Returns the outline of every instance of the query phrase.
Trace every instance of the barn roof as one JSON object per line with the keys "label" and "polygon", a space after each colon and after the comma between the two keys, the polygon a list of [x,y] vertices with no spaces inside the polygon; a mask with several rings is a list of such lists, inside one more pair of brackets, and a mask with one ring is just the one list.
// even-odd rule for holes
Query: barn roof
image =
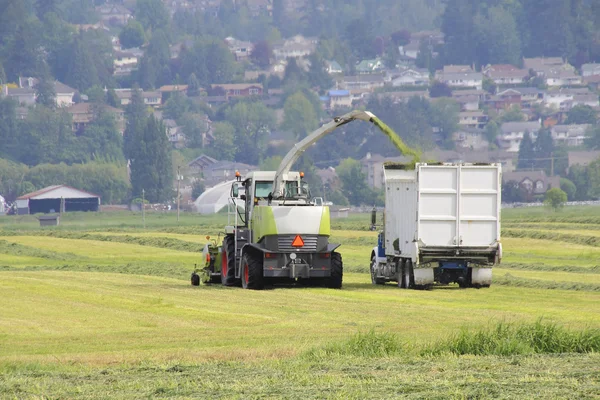
{"label": "barn roof", "polygon": [[99,198],[100,196],[92,193],[81,190],[65,185],[53,185],[24,195],[17,198],[17,200],[39,199],[66,198],[89,198],[94,197]]}

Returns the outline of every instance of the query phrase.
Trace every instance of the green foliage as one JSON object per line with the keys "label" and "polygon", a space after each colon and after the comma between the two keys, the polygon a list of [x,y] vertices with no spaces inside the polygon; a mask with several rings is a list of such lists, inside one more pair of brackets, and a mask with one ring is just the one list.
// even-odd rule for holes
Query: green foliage
{"label": "green foliage", "polygon": [[567,195],[568,200],[572,201],[575,200],[575,196],[577,189],[574,183],[568,179],[566,178],[560,178],[560,189],[564,191]]}
{"label": "green foliage", "polygon": [[506,64],[519,65],[521,61],[521,41],[519,37],[516,21],[510,11],[500,6],[489,8],[484,15],[479,14],[474,18],[475,42],[477,46],[476,55],[479,65],[496,64]]}
{"label": "green foliage", "polygon": [[161,0],[137,0],[135,13],[136,15],[136,20],[140,22],[146,30],[148,29],[153,31],[157,29],[165,29],[169,23],[169,14],[164,4]]}
{"label": "green foliage", "polygon": [[263,40],[254,44],[250,58],[255,65],[262,69],[268,68],[270,64],[270,61],[273,57],[273,51],[268,41]]}
{"label": "green foliage", "polygon": [[195,74],[196,73],[191,73],[189,77],[187,82],[188,86],[187,95],[191,97],[194,97],[200,95],[201,86]]}
{"label": "green foliage", "polygon": [[169,96],[169,98],[164,105],[164,116],[169,119],[178,120],[187,112],[189,107],[187,99],[184,95],[179,92],[175,92]]}
{"label": "green foliage", "polygon": [[394,356],[405,352],[403,344],[395,334],[387,332],[378,333],[373,330],[363,333],[359,333],[344,342],[336,343],[306,352],[303,356],[311,360],[315,360],[337,356],[354,356],[364,358],[377,358]]}
{"label": "green foliage", "polygon": [[272,156],[274,157],[269,157],[263,160],[260,164],[259,169],[263,171],[276,171],[279,167],[280,163],[281,165],[282,157],[280,156]]}
{"label": "green foliage", "polygon": [[192,199],[194,200],[198,198],[204,192],[206,188],[204,182],[200,181],[201,180],[197,180],[193,183],[192,188]]}
{"label": "green foliage", "polygon": [[286,99],[284,106],[284,120],[282,126],[282,128],[293,132],[299,141],[318,127],[318,120],[313,106],[307,98],[300,92],[298,92]]}
{"label": "green foliage", "polygon": [[221,41],[206,39],[196,41],[190,49],[184,48],[181,53],[179,59],[180,66],[176,72],[185,79],[188,79],[193,72],[201,85],[206,86],[217,83],[227,83],[232,80],[236,72],[235,59],[228,49]]}
{"label": "green foliage", "polygon": [[551,188],[546,192],[544,200],[544,204],[549,207],[556,211],[563,207],[567,200],[567,195],[564,191],[559,188]]}
{"label": "green foliage", "polygon": [[600,347],[600,332],[596,329],[587,329],[579,331],[574,331],[550,322],[545,322],[540,319],[532,324],[521,324],[499,323],[494,327],[475,331],[463,330],[449,339],[441,341],[430,348],[423,351],[424,354],[438,355],[445,353],[460,355],[470,354],[475,355],[488,355],[507,356],[519,354],[541,354],[581,353],[597,352]]}
{"label": "green foliage", "polygon": [[99,85],[100,81],[94,60],[89,49],[81,35],[75,38],[68,66],[67,73],[65,77],[65,82],[74,88],[83,92],[95,85]]}
{"label": "green foliage", "polygon": [[442,82],[435,80],[437,81],[434,81],[429,90],[429,94],[431,98],[446,97],[451,97],[452,95],[452,91],[450,87],[446,84]]}
{"label": "green foliage", "polygon": [[233,126],[235,134],[234,142],[236,147],[236,152],[234,160],[252,165],[258,165],[265,153],[266,149],[268,135],[275,125],[275,117],[274,112],[259,101],[240,102],[225,109],[225,120]]}
{"label": "green foliage", "polygon": [[179,120],[185,136],[187,145],[193,148],[200,148],[204,147],[206,133],[208,128],[205,115],[193,113],[185,113]]}
{"label": "green foliage", "polygon": [[172,199],[173,187],[170,152],[164,124],[159,123],[152,115],[146,119],[145,123],[141,128],[141,135],[137,136],[140,140],[135,142],[133,153],[131,156],[131,176],[132,194],[135,196],[145,191],[145,197],[151,202],[162,202]]}
{"label": "green foliage", "polygon": [[518,164],[517,168],[524,169],[531,168],[535,160],[534,161],[535,156],[534,145],[529,132],[525,132],[524,136],[520,143],[519,147],[518,158]]}
{"label": "green foliage", "polygon": [[576,105],[568,111],[566,120],[564,124],[597,124],[597,112],[591,107],[587,105]]}
{"label": "green foliage", "polygon": [[219,160],[233,161],[235,158],[237,150],[236,139],[236,128],[230,122],[218,122],[213,125],[213,133],[214,139],[211,144],[209,150],[211,156]]}
{"label": "green foliage", "polygon": [[131,159],[133,158],[141,139],[146,122],[147,110],[139,87],[135,86],[132,89],[132,95],[131,100],[127,107],[125,115],[127,121],[123,139],[123,153],[126,159]]}
{"label": "green foliage", "polygon": [[308,61],[310,62],[310,66],[309,70],[307,74],[307,79],[309,83],[312,87],[317,87],[324,91],[325,90],[331,88],[333,85],[333,81],[331,77],[327,71],[327,66],[325,61],[319,53],[315,52],[308,57]]}
{"label": "green foliage", "polygon": [[139,47],[145,43],[145,34],[143,26],[137,20],[131,19],[119,34],[119,41],[122,47],[126,49],[128,48]]}
{"label": "green foliage", "polygon": [[586,137],[584,140],[584,144],[590,149],[591,149],[595,150],[600,149],[600,125],[589,127],[586,133]]}
{"label": "green foliage", "polygon": [[341,162],[336,169],[336,172],[342,184],[342,193],[348,200],[351,205],[373,205],[376,200],[376,194],[368,187],[366,179],[366,174],[363,172],[361,163],[359,161],[349,158],[347,158]]}

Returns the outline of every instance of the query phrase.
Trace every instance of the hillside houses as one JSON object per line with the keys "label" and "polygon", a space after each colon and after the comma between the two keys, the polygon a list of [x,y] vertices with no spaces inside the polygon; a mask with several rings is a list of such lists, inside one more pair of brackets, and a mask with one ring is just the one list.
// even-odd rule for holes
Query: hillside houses
{"label": "hillside houses", "polygon": [[538,132],[541,128],[541,121],[530,121],[528,122],[505,122],[500,127],[500,133],[497,140],[499,146],[506,151],[515,153],[518,152],[521,141],[526,133],[530,134],[532,140],[536,140]]}

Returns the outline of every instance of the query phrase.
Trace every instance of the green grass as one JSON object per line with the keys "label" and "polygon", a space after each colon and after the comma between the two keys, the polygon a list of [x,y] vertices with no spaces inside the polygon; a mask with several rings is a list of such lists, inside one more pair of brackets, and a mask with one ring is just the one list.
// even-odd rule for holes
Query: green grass
{"label": "green grass", "polygon": [[64,214],[59,227],[40,228],[37,220],[28,216],[0,218],[0,398],[357,398],[600,398],[600,378],[597,330],[600,326],[600,247],[591,241],[600,236],[600,218],[596,207],[568,208],[556,214],[543,208],[502,210],[503,227],[512,237],[503,237],[504,263],[495,270],[491,289],[460,289],[453,285],[426,291],[405,291],[393,285],[373,286],[367,273],[371,249],[376,245],[377,233],[369,231],[370,214],[332,220],[332,242],[340,243],[345,267],[343,290],[287,287],[254,292],[217,285],[192,287],[188,279],[208,234],[216,237],[226,222],[225,215],[203,216],[184,213],[178,224],[175,214],[147,213],[145,230],[138,212]]}

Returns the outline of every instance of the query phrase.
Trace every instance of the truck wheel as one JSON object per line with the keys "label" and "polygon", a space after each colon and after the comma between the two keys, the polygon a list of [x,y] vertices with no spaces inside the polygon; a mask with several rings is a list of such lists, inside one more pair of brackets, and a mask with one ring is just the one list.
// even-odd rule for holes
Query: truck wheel
{"label": "truck wheel", "polygon": [[412,260],[407,260],[404,262],[403,275],[403,288],[408,289],[414,289],[415,284],[414,283],[414,276],[413,271]]}
{"label": "truck wheel", "polygon": [[370,268],[372,284],[377,285],[383,285],[386,281],[382,278],[378,278],[377,275],[376,266],[377,264],[376,257],[373,255],[371,259],[371,263]]}
{"label": "truck wheel", "polygon": [[235,243],[233,237],[229,236],[225,236],[223,243],[223,247],[221,271],[221,282],[223,286],[233,286],[237,283],[235,277]]}
{"label": "truck wheel", "polygon": [[242,287],[245,289],[250,289],[259,290],[264,288],[263,271],[263,266],[262,262],[258,260],[256,256],[249,253],[245,253],[243,257],[242,262],[242,275],[241,279],[242,283]]}
{"label": "truck wheel", "polygon": [[342,287],[343,271],[343,266],[342,257],[340,253],[336,252],[332,252],[331,259],[331,276],[327,280],[327,284],[326,284],[328,288],[340,289]]}

